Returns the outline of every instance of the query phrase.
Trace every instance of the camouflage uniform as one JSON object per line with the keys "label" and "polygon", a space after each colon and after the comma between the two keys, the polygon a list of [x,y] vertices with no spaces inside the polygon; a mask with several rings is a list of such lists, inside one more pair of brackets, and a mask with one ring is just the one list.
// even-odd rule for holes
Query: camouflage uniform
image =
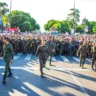
{"label": "camouflage uniform", "polygon": [[74,40],[73,39],[70,43],[70,56],[71,56],[75,55],[75,51],[76,51],[75,47],[76,41]]}
{"label": "camouflage uniform", "polygon": [[52,58],[53,52],[54,54],[53,50],[55,49],[55,45],[52,41],[48,41],[47,43],[46,41],[46,44],[48,47],[50,59],[50,63],[49,61],[50,65],[51,67]]}
{"label": "camouflage uniform", "polygon": [[41,75],[43,75],[43,68],[45,65],[48,58],[48,53],[49,55],[48,48],[45,44],[45,46],[39,45],[41,46],[38,46],[36,53],[36,57],[39,55],[40,68]]}
{"label": "camouflage uniform", "polygon": [[5,81],[8,71],[9,71],[9,74],[12,75],[10,67],[10,60],[13,60],[13,48],[11,44],[9,42],[7,45],[6,43],[3,47],[3,54],[5,65],[4,75],[3,80]]}
{"label": "camouflage uniform", "polygon": [[[93,50],[92,59],[91,65],[93,70],[94,70],[94,67],[93,67],[96,60],[96,45],[94,46],[93,47],[92,52]],[[95,70],[96,70],[96,69],[95,68]]]}
{"label": "camouflage uniform", "polygon": [[86,45],[81,45],[77,53],[79,56],[80,54],[80,67],[82,64],[82,69],[83,67],[87,56],[88,48]]}

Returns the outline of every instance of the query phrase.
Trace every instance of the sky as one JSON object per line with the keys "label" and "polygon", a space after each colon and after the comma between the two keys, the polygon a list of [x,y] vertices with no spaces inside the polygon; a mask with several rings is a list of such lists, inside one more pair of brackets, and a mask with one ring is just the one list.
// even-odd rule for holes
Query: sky
{"label": "sky", "polygon": [[[69,10],[74,7],[74,0],[12,0],[12,10],[18,10],[22,11],[27,12],[34,18],[36,19],[37,23],[39,23],[41,27],[41,30],[44,30],[44,24],[48,22],[48,20],[53,19],[60,20],[64,20],[66,17],[69,12],[70,14],[70,11]],[[80,17],[81,15],[80,19],[82,20],[86,15],[86,18],[90,20],[91,21],[95,20],[96,22],[96,15],[95,11],[96,7],[96,0],[75,0],[76,8],[78,8],[80,11]],[[0,0],[0,1],[8,3],[9,7],[10,5],[10,0]]]}

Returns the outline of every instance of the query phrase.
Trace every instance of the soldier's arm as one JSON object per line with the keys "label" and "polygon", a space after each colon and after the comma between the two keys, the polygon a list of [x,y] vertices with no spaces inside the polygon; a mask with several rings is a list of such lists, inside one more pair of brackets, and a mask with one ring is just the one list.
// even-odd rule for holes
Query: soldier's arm
{"label": "soldier's arm", "polygon": [[37,57],[39,53],[40,49],[40,46],[38,46],[35,56]]}
{"label": "soldier's arm", "polygon": [[[2,49],[1,53],[0,53],[0,57],[2,57],[3,56],[4,50]],[[3,45],[4,46],[4,45]],[[3,47],[2,48],[3,48]]]}
{"label": "soldier's arm", "polygon": [[77,56],[79,56],[80,51],[82,47],[80,46],[77,52]]}
{"label": "soldier's arm", "polygon": [[12,60],[13,60],[14,54],[13,47],[10,43],[10,47],[11,55]]}
{"label": "soldier's arm", "polygon": [[4,53],[3,49],[1,53],[0,52],[0,57],[4,56],[3,55],[3,51]]}

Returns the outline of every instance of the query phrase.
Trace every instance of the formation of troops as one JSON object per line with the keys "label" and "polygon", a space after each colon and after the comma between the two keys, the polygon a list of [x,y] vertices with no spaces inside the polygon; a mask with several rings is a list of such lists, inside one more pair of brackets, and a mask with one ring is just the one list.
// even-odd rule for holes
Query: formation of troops
{"label": "formation of troops", "polygon": [[[50,61],[49,63],[51,67],[52,56],[55,55],[67,55],[71,57],[74,56],[79,56],[80,58],[80,67],[82,67],[83,68],[86,58],[91,58],[91,65],[92,69],[96,71],[96,40],[96,36],[94,35],[85,35],[87,36],[82,35],[78,36],[66,35],[62,35],[62,34],[57,36],[43,35],[25,34],[22,35],[18,34],[6,34],[4,35],[0,35],[0,50],[1,56],[2,56],[6,57],[4,58],[5,64],[5,68],[3,80],[3,84],[7,83],[6,82],[5,79],[7,76],[8,71],[9,73],[8,77],[12,76],[12,74],[9,63],[12,62],[13,58],[13,54],[21,53],[26,54],[34,54],[37,58],[37,56],[39,57],[40,67],[41,77],[43,77],[43,67],[47,66],[46,65],[47,58],[50,57]],[[95,68],[94,66],[95,64]]]}

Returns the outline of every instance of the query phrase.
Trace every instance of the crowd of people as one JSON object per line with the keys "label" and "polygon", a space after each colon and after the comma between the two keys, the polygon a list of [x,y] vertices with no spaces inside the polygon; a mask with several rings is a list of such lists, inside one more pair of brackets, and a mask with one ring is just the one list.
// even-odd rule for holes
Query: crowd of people
{"label": "crowd of people", "polygon": [[[48,57],[50,56],[50,65],[51,67],[52,56],[55,55],[67,55],[71,57],[74,56],[79,56],[80,58],[80,66],[83,68],[85,61],[87,57],[90,58],[91,58],[91,65],[92,69],[96,71],[96,65],[94,69],[94,67],[96,59],[96,35],[69,35],[61,34],[57,36],[50,36],[49,34],[47,35],[41,34],[43,35],[39,34],[38,35],[32,34],[28,34],[29,33],[25,34],[0,34],[0,52],[1,54],[4,49],[4,37],[6,42],[6,37],[8,41],[13,47],[14,54],[20,53],[27,54],[32,54],[36,55],[36,57],[39,55],[40,66],[41,76],[43,76],[43,67],[46,66],[46,64],[45,66]],[[9,75],[9,76],[12,75],[11,71]],[[10,72],[10,69],[8,66],[9,70]],[[13,48],[11,47],[10,47],[11,49]],[[8,71],[7,68],[6,70]],[[7,73],[6,71],[5,74]],[[13,53],[12,51],[11,53]]]}

